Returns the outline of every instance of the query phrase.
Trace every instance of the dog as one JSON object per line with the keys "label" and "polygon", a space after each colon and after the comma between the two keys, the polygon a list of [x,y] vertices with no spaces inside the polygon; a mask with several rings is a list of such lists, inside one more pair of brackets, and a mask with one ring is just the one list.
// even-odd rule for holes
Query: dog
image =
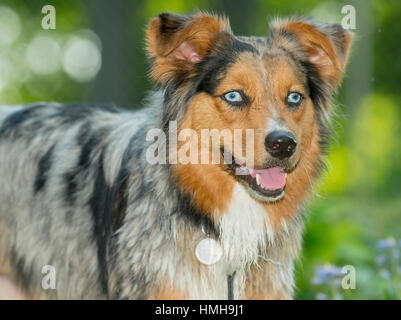
{"label": "dog", "polygon": [[[17,108],[0,108],[0,275],[27,299],[292,299],[294,294],[294,262],[299,256],[302,244],[304,206],[323,167],[322,157],[329,138],[328,124],[334,108],[332,100],[343,78],[353,35],[337,24],[317,24],[306,18],[277,19],[270,24],[270,34],[266,37],[246,37],[234,35],[226,18],[201,12],[190,15],[163,13],[151,20],[146,31],[147,52],[151,63],[150,76],[156,86],[146,101],[147,107],[138,111],[129,111],[106,105],[39,103]],[[220,161],[178,161],[176,152],[201,135],[204,129],[241,133],[242,142],[229,143],[219,137],[215,148],[204,141],[193,150],[200,152],[191,158],[196,160],[210,150]],[[246,147],[245,134],[252,131],[252,163],[242,153]],[[42,283],[47,275],[45,267],[54,269],[54,288],[48,288]],[[172,140],[174,122],[179,133],[187,129],[188,135]]]}

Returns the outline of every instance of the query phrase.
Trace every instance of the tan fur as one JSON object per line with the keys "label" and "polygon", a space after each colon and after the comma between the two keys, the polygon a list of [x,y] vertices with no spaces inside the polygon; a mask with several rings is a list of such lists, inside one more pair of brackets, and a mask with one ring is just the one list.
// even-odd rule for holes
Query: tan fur
{"label": "tan fur", "polygon": [[6,240],[9,234],[7,231],[6,227],[0,223],[0,275],[7,276],[11,276],[12,272],[11,267],[5,252],[4,253],[2,248],[6,248],[7,247],[5,243]]}
{"label": "tan fur", "polygon": [[211,16],[203,14],[198,14],[185,21],[185,26],[177,32],[171,35],[171,37],[167,36],[163,37],[160,32],[161,22],[160,16],[152,19],[147,30],[147,44],[150,57],[155,58],[150,76],[157,82],[161,83],[165,82],[178,71],[186,70],[190,71],[194,64],[184,59],[175,51],[184,41],[196,51],[201,57],[208,53],[215,38],[219,32],[223,31],[231,33],[228,21],[217,16]]}
{"label": "tan fur", "polygon": [[[24,290],[17,285],[16,276],[17,276],[13,271],[7,257],[6,257],[5,253],[0,250],[0,300],[22,300],[29,299],[28,295],[24,291]],[[0,225],[0,248],[5,248],[4,243],[6,235],[5,228]]]}
{"label": "tan fur", "polygon": [[346,37],[342,39],[344,48],[343,52],[337,52],[333,45],[333,42],[328,37],[318,30],[312,25],[303,21],[291,19],[289,20],[280,21],[275,25],[275,30],[284,29],[294,34],[300,43],[304,48],[305,53],[310,57],[312,57],[311,61],[315,62],[319,73],[329,83],[334,87],[340,83],[347,60],[352,39],[352,34],[347,32]]}
{"label": "tan fur", "polygon": [[[303,202],[310,188],[311,180],[315,178],[318,173],[320,148],[315,113],[312,102],[308,99],[294,112],[289,110],[284,101],[286,94],[290,89],[299,91],[305,94],[306,89],[298,80],[291,67],[286,60],[268,56],[260,62],[247,52],[228,70],[227,75],[217,90],[216,97],[211,97],[201,93],[192,101],[187,114],[181,125],[180,129],[192,128],[200,138],[202,129],[216,129],[220,130],[228,129],[233,133],[235,129],[254,129],[255,133],[255,166],[260,167],[270,157],[264,146],[264,141],[266,134],[266,122],[272,115],[270,108],[274,107],[283,123],[293,132],[298,142],[303,146],[297,149],[297,153],[294,158],[295,163],[302,159],[300,164],[293,172],[288,174],[286,192],[286,197],[281,201],[272,204],[268,203],[263,205],[271,212],[273,220],[277,227],[281,227],[282,218],[287,219],[296,213],[299,203]],[[220,165],[207,164],[209,165],[178,164],[175,169],[180,185],[192,194],[195,201],[204,211],[214,214],[224,211],[230,199],[235,179],[222,168],[224,159],[220,159]],[[251,99],[251,105],[241,110],[234,110],[218,97],[233,88],[244,88],[247,94]],[[231,150],[235,149],[232,145],[227,147]],[[266,91],[266,83],[269,89]]]}
{"label": "tan fur", "polygon": [[162,287],[157,289],[152,293],[150,295],[148,299],[149,300],[183,300],[187,299],[187,294],[184,293],[180,290],[169,285],[170,281],[167,277],[164,282],[164,283],[168,283]]}
{"label": "tan fur", "polygon": [[184,300],[186,299],[186,295],[182,294],[180,291],[172,289],[166,289],[156,292],[150,296],[149,300]]}
{"label": "tan fur", "polygon": [[16,287],[13,281],[12,281],[8,278],[0,275],[0,300],[26,300],[27,298],[17,286]]}

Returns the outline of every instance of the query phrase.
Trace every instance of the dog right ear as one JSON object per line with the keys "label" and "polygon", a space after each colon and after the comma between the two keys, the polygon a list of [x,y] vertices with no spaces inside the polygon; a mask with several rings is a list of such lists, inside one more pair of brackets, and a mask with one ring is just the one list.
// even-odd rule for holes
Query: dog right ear
{"label": "dog right ear", "polygon": [[168,80],[179,74],[190,75],[194,70],[196,63],[200,62],[209,52],[217,36],[220,32],[225,31],[231,34],[229,23],[226,19],[211,15],[201,13],[189,16],[185,15],[178,15],[170,13],[163,13],[152,19],[147,30],[147,48],[148,54],[152,60],[152,64],[151,77],[160,85],[166,84]]}
{"label": "dog right ear", "polygon": [[272,34],[289,34],[295,37],[299,43],[309,63],[311,63],[321,78],[328,86],[335,90],[339,84],[344,74],[345,67],[347,63],[349,53],[352,40],[352,34],[340,25],[336,24],[317,24],[307,20],[296,18],[292,18],[288,20],[278,20],[272,26]]}

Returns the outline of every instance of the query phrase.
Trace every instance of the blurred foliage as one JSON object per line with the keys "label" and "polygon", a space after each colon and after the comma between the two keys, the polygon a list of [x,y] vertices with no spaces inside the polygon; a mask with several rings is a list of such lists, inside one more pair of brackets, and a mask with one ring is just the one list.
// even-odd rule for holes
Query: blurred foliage
{"label": "blurred foliage", "polygon": [[[327,170],[317,184],[313,198],[307,210],[307,222],[303,254],[296,270],[298,299],[315,299],[317,294],[324,296],[312,281],[316,268],[327,263],[339,266],[352,265],[356,268],[356,290],[342,290],[341,296],[346,299],[380,299],[395,298],[387,288],[392,280],[385,277],[375,261],[379,254],[376,245],[377,240],[391,236],[401,238],[401,147],[400,142],[401,94],[397,87],[401,81],[401,48],[399,41],[401,34],[401,2],[396,0],[351,0],[347,1],[287,0],[249,0],[245,2],[237,0],[172,0],[168,1],[148,0],[125,1],[89,0],[51,1],[57,11],[57,30],[43,30],[41,8],[50,1],[2,0],[0,4],[0,104],[18,104],[41,100],[71,101],[86,100],[109,102],[128,108],[139,108],[146,92],[151,86],[146,76],[148,70],[144,49],[144,32],[146,24],[152,16],[164,11],[187,13],[199,10],[228,15],[235,34],[264,36],[268,34],[268,21],[278,16],[307,15],[324,22],[342,22],[342,5],[351,4],[356,8],[356,25],[354,45],[346,78],[338,99],[338,113],[333,122],[333,139],[327,159]],[[69,59],[68,53],[78,49],[83,53],[79,58]],[[101,69],[93,60],[98,53],[101,58]],[[77,71],[89,74],[83,78],[75,77]]]}

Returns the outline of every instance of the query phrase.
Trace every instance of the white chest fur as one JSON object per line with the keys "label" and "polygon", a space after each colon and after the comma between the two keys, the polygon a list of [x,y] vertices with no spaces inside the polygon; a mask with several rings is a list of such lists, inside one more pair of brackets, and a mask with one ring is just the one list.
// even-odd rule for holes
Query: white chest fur
{"label": "white chest fur", "polygon": [[268,245],[273,243],[275,235],[269,219],[268,213],[264,209],[261,204],[252,198],[241,184],[238,183],[235,187],[233,192],[231,201],[226,211],[222,215],[220,222],[220,237],[219,242],[222,248],[222,256],[217,263],[211,265],[201,264],[201,273],[200,282],[194,284],[193,281],[197,276],[186,270],[181,261],[180,268],[184,268],[182,274],[187,275],[181,278],[180,286],[186,290],[189,294],[189,299],[227,299],[228,294],[227,281],[227,276],[236,271],[234,286],[234,294],[235,300],[243,296],[244,288],[248,267],[254,263],[257,264],[259,257],[265,250]]}
{"label": "white chest fur", "polygon": [[267,213],[260,203],[253,199],[241,184],[237,183],[233,192],[231,201],[227,210],[222,216],[220,223],[221,243],[227,265],[227,271],[231,272],[244,269],[248,265],[257,262],[260,252],[264,252],[268,244],[274,242],[274,232]]}

